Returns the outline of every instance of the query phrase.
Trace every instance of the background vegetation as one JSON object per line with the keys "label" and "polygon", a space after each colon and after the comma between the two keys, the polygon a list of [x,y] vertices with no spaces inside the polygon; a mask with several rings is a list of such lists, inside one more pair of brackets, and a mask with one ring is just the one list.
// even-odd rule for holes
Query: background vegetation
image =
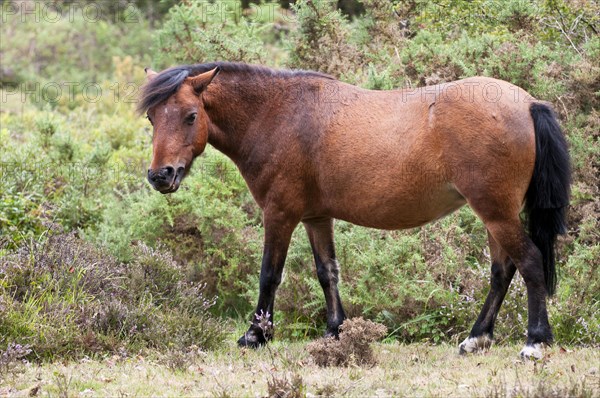
{"label": "background vegetation", "polygon": [[[592,0],[424,1],[365,0],[349,8],[323,0],[300,0],[290,5],[257,3],[244,10],[236,1],[181,1],[120,3],[102,9],[100,19],[77,12],[58,21],[13,13],[12,2],[2,2],[0,155],[0,348],[5,362],[26,358],[78,357],[110,352],[125,355],[149,350],[210,349],[244,329],[256,301],[262,237],[261,214],[232,162],[209,147],[177,194],[165,196],[152,192],[143,176],[151,155],[149,123],[132,111],[145,65],[159,69],[175,64],[223,60],[259,63],[274,67],[314,69],[329,73],[342,80],[371,89],[417,87],[481,74],[507,80],[554,104],[569,141],[575,174],[568,235],[559,241],[560,283],[548,311],[559,344],[600,345],[600,143],[600,24],[598,4]],[[456,342],[468,333],[488,291],[489,267],[485,228],[467,207],[457,213],[419,229],[389,232],[365,229],[341,221],[336,224],[337,250],[342,267],[341,295],[350,316],[361,316],[387,325],[390,339],[405,342]],[[299,228],[294,236],[276,306],[276,338],[296,340],[320,335],[325,328],[324,303],[305,232]],[[499,316],[496,337],[501,342],[522,340],[526,326],[526,296],[521,277],[516,277]]]}

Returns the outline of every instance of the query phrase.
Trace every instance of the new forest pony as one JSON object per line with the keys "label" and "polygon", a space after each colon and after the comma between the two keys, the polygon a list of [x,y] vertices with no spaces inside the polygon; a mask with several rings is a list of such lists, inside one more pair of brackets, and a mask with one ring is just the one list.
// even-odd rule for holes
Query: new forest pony
{"label": "new forest pony", "polygon": [[[336,336],[345,316],[337,288],[339,268],[335,255],[333,219],[342,219],[361,226],[391,230],[417,227],[443,217],[468,203],[487,228],[491,259],[491,289],[469,336],[460,346],[460,353],[474,352],[490,345],[497,314],[516,270],[524,277],[528,296],[528,328],[526,344],[520,355],[540,358],[542,346],[553,341],[546,308],[546,296],[553,293],[556,283],[554,245],[557,234],[565,233],[565,212],[569,203],[570,167],[566,142],[550,106],[539,101],[520,88],[503,81],[480,76],[414,90],[372,91],[350,85],[316,72],[278,70],[237,63],[220,62],[173,67],[158,73],[148,69],[139,107],[153,125],[153,155],[147,179],[162,194],[176,192],[195,159],[209,143],[234,161],[262,212],[265,232],[257,312],[273,315],[275,293],[280,282],[292,231],[302,221],[308,234],[327,307],[327,335]],[[269,340],[255,320],[238,342],[242,346],[258,347]],[[527,231],[519,217],[523,209],[527,220]]]}

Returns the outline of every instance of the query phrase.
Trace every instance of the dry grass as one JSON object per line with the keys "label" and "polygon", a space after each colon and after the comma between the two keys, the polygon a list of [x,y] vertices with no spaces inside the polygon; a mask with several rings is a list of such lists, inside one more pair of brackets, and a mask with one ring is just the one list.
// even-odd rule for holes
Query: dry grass
{"label": "dry grass", "polygon": [[447,345],[437,346],[422,345],[374,344],[378,364],[372,367],[334,367],[322,368],[315,364],[306,351],[306,343],[277,342],[272,345],[270,350],[263,348],[256,351],[238,349],[232,342],[217,352],[198,354],[185,370],[173,370],[157,359],[138,357],[129,358],[113,357],[60,364],[27,365],[23,373],[0,376],[0,396],[26,396],[31,393],[42,396],[225,396],[312,396],[417,396],[464,397],[473,396],[504,397],[546,397],[551,396],[600,397],[600,354],[598,350],[578,348],[564,351],[558,347],[551,348],[542,362],[522,362],[517,356],[520,346],[499,346],[484,354],[463,357],[458,355],[456,347]]}
{"label": "dry grass", "polygon": [[376,362],[371,345],[372,342],[379,340],[387,334],[387,329],[384,325],[360,318],[347,319],[340,327],[341,332],[338,339],[331,337],[325,337],[308,344],[307,349],[316,364],[320,366],[339,366],[362,365],[374,365]]}

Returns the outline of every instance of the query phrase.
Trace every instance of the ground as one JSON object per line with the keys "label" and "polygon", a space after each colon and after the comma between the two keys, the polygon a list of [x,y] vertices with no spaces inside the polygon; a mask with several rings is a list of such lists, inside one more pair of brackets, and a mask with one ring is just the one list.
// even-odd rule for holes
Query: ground
{"label": "ground", "polygon": [[456,346],[415,344],[409,345],[377,343],[374,347],[378,364],[372,367],[320,368],[313,363],[306,351],[306,343],[275,342],[270,347],[257,350],[239,349],[231,342],[217,352],[197,352],[181,356],[176,350],[168,356],[115,356],[52,364],[28,364],[20,370],[3,374],[0,384],[0,396],[177,396],[263,397],[273,393],[278,390],[281,396],[373,396],[466,397],[471,396],[510,397],[542,397],[551,396],[600,397],[600,353],[598,349],[584,348],[567,349],[557,346],[547,349],[543,360],[536,362],[519,360],[519,347],[514,345],[494,346],[486,353],[459,357]]}

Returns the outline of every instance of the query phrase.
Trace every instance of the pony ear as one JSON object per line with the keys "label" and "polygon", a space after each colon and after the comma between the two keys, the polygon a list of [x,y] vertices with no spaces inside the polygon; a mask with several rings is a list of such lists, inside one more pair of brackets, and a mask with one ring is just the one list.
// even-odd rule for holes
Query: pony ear
{"label": "pony ear", "polygon": [[191,84],[194,89],[198,94],[202,92],[220,72],[220,67],[218,66],[211,70],[192,77],[189,77],[185,80],[190,84]]}
{"label": "pony ear", "polygon": [[150,81],[154,79],[158,73],[154,71],[148,67],[143,70],[145,71],[147,80]]}

